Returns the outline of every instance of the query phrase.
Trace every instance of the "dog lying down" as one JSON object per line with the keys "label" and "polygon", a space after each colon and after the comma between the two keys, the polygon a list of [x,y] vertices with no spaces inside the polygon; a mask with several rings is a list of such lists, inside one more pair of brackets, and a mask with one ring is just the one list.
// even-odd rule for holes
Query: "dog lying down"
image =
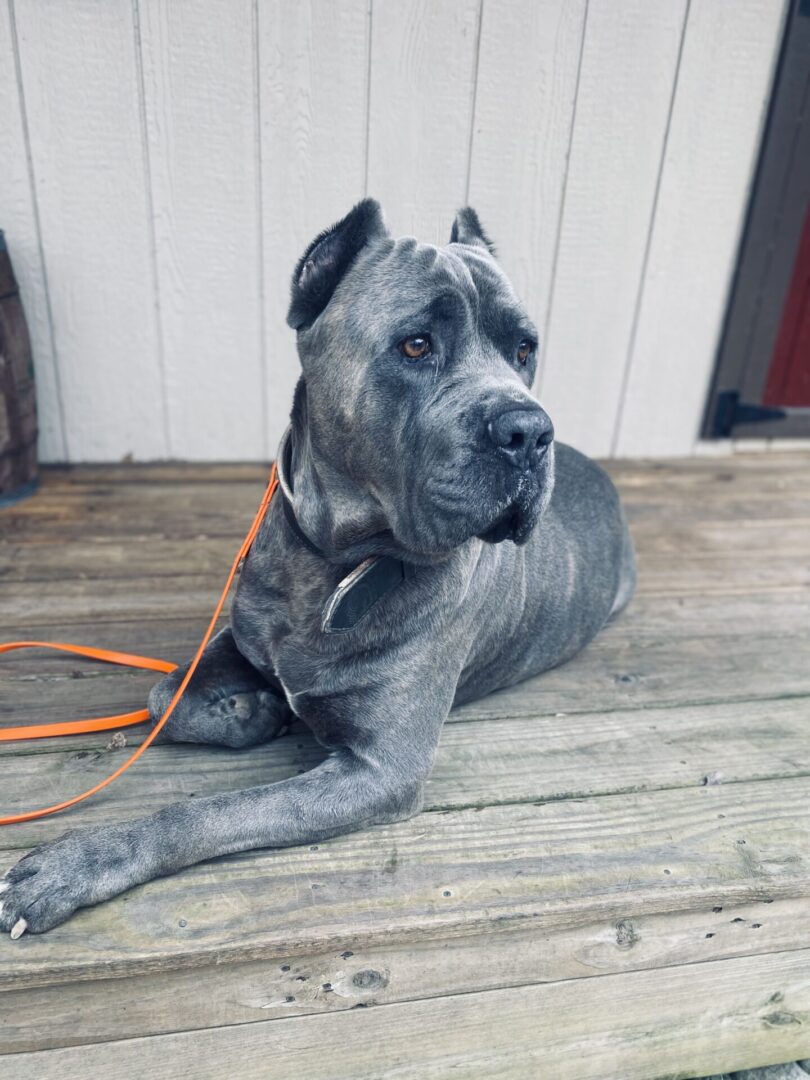
{"label": "dog lying down", "polygon": [[[248,748],[274,738],[297,715],[331,753],[321,765],[285,781],[167,806],[151,816],[103,828],[72,831],[26,855],[0,883],[0,928],[16,936],[50,930],[80,908],[109,899],[137,884],[216,856],[251,849],[305,844],[417,813],[445,718],[452,707],[541,672],[572,658],[631,597],[634,586],[634,554],[616,491],[604,471],[575,450],[554,442],[552,422],[531,393],[539,340],[472,208],[459,211],[445,248],[390,236],[376,201],[368,198],[310,244],[294,271],[288,322],[296,332],[302,371],[278,460],[281,486],[241,573],[228,627],[212,640],[162,739]],[[181,668],[158,683],[149,697],[151,715],[158,720],[184,673]]]}

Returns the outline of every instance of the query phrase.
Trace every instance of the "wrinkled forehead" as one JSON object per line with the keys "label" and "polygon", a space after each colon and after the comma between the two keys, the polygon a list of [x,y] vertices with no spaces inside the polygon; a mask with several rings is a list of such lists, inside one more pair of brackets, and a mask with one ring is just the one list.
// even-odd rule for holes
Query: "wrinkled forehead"
{"label": "wrinkled forehead", "polygon": [[407,237],[396,240],[384,240],[363,254],[344,280],[336,299],[344,314],[348,306],[363,309],[376,321],[386,317],[404,318],[431,313],[438,317],[463,318],[478,325],[483,311],[489,319],[497,312],[504,317],[526,323],[527,319],[508,279],[487,252],[468,245],[452,244],[442,248]]}

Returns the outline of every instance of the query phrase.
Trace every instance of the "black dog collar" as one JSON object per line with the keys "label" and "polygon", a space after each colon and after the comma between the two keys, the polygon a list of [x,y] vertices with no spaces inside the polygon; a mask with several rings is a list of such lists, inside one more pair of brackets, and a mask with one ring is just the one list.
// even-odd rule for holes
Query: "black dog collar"
{"label": "black dog collar", "polygon": [[[377,602],[414,574],[413,566],[391,556],[371,556],[362,562],[340,582],[325,604],[322,615],[321,630],[327,634],[344,632],[353,629]],[[277,458],[278,490],[287,524],[308,550],[319,557],[326,559],[326,553],[311,541],[299,524],[293,508],[291,474],[292,448],[291,427],[283,435]]]}

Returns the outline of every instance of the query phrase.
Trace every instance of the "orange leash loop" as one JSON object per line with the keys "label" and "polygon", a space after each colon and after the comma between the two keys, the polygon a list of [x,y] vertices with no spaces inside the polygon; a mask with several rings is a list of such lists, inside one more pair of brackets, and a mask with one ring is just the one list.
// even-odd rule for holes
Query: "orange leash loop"
{"label": "orange leash loop", "polygon": [[[90,797],[110,784],[134,764],[152,743],[170,717],[185,691],[198,666],[203,653],[211,638],[241,561],[246,557],[258,532],[278,484],[277,471],[274,463],[264,496],[248,532],[235,558],[209,624],[185,676],[159,721],[130,757],[110,775],[86,791],[60,803],[45,808],[0,818],[0,825],[19,823],[47,816],[68,808]],[[117,721],[112,726],[123,726],[140,722],[149,718],[147,709],[117,717],[106,717],[88,721],[78,721],[32,728],[0,729],[0,739],[24,738],[84,731],[104,730],[111,727],[110,721]],[[55,643],[29,642],[14,642],[0,645],[0,653],[31,646],[53,648],[115,663],[166,672],[173,671],[178,666],[165,661],[86,647]],[[25,734],[34,731],[34,735]]]}
{"label": "orange leash loop", "polygon": [[[24,740],[108,730],[137,724],[149,719],[149,710],[143,709],[113,716],[23,727],[0,728],[0,741]],[[0,643],[0,654],[23,648],[47,648],[101,660],[109,663],[168,673],[176,669],[177,665],[167,661],[114,651],[63,643],[34,641]]]}

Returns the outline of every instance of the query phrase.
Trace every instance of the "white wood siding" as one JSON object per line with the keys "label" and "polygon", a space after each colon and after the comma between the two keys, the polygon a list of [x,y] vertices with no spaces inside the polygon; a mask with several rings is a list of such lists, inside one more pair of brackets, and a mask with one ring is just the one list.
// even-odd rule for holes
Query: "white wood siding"
{"label": "white wood siding", "polygon": [[35,349],[43,460],[264,459],[273,453],[287,415],[297,371],[293,336],[285,324],[289,272],[306,243],[366,192],[381,199],[393,229],[444,243],[456,208],[468,201],[478,209],[507,269],[544,335],[539,391],[562,438],[593,454],[681,454],[695,447],[762,128],[784,16],[782,0],[231,0],[0,0],[0,215],[20,282]]}

